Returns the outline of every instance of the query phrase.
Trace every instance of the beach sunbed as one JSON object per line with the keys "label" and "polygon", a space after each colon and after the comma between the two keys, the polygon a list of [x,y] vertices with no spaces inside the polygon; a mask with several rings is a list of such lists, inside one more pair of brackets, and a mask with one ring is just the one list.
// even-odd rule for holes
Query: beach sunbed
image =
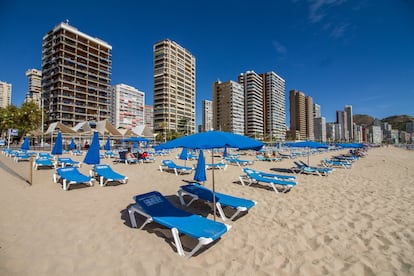
{"label": "beach sunbed", "polygon": [[15,154],[14,159],[15,162],[24,161],[30,161],[30,157],[32,156],[26,152],[19,152]]}
{"label": "beach sunbed", "polygon": [[212,243],[217,240],[232,227],[223,223],[214,221],[178,208],[171,203],[162,195],[156,191],[134,196],[135,204],[128,207],[129,215],[132,227],[137,228],[137,222],[135,217],[135,213],[138,213],[146,218],[145,222],[141,225],[140,229],[150,222],[154,222],[171,229],[172,234],[177,252],[180,256],[185,256],[185,252],[180,239],[180,234],[183,234],[198,240],[198,244],[187,255],[188,258],[197,252],[201,247]]}
{"label": "beach sunbed", "polygon": [[62,168],[58,168],[57,167],[56,172],[53,176],[54,183],[58,183],[62,182],[63,191],[64,190],[68,190],[70,186],[70,185],[85,184],[90,185],[88,186],[93,186],[93,178],[80,173],[78,169],[74,167],[66,167]]}
{"label": "beach sunbed", "polygon": [[227,164],[223,163],[208,163],[210,164],[206,164],[206,169],[214,169],[225,170],[227,168]]}
{"label": "beach sunbed", "polygon": [[38,170],[40,168],[53,168],[57,167],[54,165],[56,165],[54,161],[52,159],[44,157],[38,157],[34,160],[33,164],[33,168],[36,170]]}
{"label": "beach sunbed", "polygon": [[286,181],[292,181],[297,182],[296,177],[297,176],[291,175],[285,175],[270,173],[265,172],[251,169],[252,168],[243,168],[243,172],[246,173],[247,173],[248,170],[253,171],[259,175],[263,177],[273,178]]}
{"label": "beach sunbed", "polygon": [[293,163],[297,166],[291,168],[290,170],[294,173],[311,174],[321,176],[327,176],[331,173],[333,172],[333,168],[319,167],[308,166],[308,165],[301,163],[295,162]]}
{"label": "beach sunbed", "polygon": [[344,161],[341,161],[329,159],[325,158],[326,159],[321,160],[321,165],[325,167],[332,167],[348,169],[352,168],[352,163]]}
{"label": "beach sunbed", "polygon": [[[233,220],[242,212],[246,212],[252,207],[256,205],[255,201],[215,192],[215,198],[216,206],[221,218],[225,221],[226,219]],[[190,184],[181,186],[178,192],[179,198],[182,205],[188,206],[196,200],[200,199],[206,201],[213,203],[214,201],[214,197],[213,193],[210,189],[195,183]],[[224,207],[230,207],[236,210],[230,218],[226,216],[223,210]],[[184,198],[187,194],[192,199],[186,204]]]}
{"label": "beach sunbed", "polygon": [[177,176],[180,174],[191,173],[193,169],[192,167],[183,166],[177,165],[171,160],[162,160],[160,167],[159,165],[160,171],[166,170],[167,171],[173,171]]}
{"label": "beach sunbed", "polygon": [[[244,169],[245,175],[239,176],[240,182],[241,182],[243,186],[249,186],[254,183],[259,184],[259,183],[263,183],[267,184],[277,193],[281,192],[285,193],[289,191],[294,187],[296,186],[296,182],[292,181],[282,180],[276,178],[264,177],[254,171],[255,170],[246,169],[245,171]],[[277,187],[282,187],[281,191],[278,190]]]}
{"label": "beach sunbed", "polygon": [[271,157],[267,157],[260,154],[259,154],[255,156],[257,157],[256,158],[260,161],[274,162],[282,160],[280,159],[282,158]]}
{"label": "beach sunbed", "polygon": [[224,157],[223,159],[229,164],[240,166],[252,165],[255,162],[252,160],[244,160],[236,158]]}
{"label": "beach sunbed", "polygon": [[106,186],[108,182],[119,182],[123,184],[126,184],[128,180],[128,177],[118,173],[113,170],[109,165],[105,164],[99,164],[94,166],[90,173],[92,177],[98,177],[99,179],[100,186]]}
{"label": "beach sunbed", "polygon": [[57,159],[57,163],[56,167],[64,167],[68,166],[77,167],[81,167],[81,162],[76,161],[70,158],[64,158],[62,157]]}

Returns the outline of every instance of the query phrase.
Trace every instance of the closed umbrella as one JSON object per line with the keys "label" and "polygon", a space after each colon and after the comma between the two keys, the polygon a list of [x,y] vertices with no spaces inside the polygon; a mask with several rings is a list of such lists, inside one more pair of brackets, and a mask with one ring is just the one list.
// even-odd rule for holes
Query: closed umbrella
{"label": "closed umbrella", "polygon": [[[165,143],[158,146],[156,149],[170,149],[174,148],[185,147],[191,149],[220,149],[228,147],[231,148],[236,148],[241,150],[245,150],[250,149],[259,150],[263,147],[263,143],[251,138],[244,136],[232,133],[219,131],[208,131],[178,138]],[[213,193],[215,193],[214,170],[213,168],[212,173],[212,181]],[[214,217],[215,220],[216,207],[215,196],[213,199]],[[214,165],[214,154],[211,154],[212,162]]]}
{"label": "closed umbrella", "polygon": [[200,182],[204,182],[207,180],[206,173],[205,159],[204,157],[203,150],[200,149],[198,159],[194,176],[194,180]]}
{"label": "closed umbrella", "polygon": [[109,151],[111,150],[111,145],[110,136],[108,136],[106,142],[104,146],[104,150]]}
{"label": "closed umbrella", "polygon": [[20,148],[20,150],[27,151],[25,150],[30,150],[30,148],[29,137],[27,136],[25,136],[24,140]]}
{"label": "closed umbrella", "polygon": [[61,132],[58,132],[55,142],[54,146],[53,146],[51,154],[54,155],[61,155],[63,152],[62,134]]}
{"label": "closed umbrella", "polygon": [[76,144],[73,137],[72,138],[70,144],[68,146],[70,150],[76,149]]}
{"label": "closed umbrella", "polygon": [[100,148],[99,139],[99,134],[96,130],[93,135],[92,142],[90,145],[83,162],[90,165],[100,164],[100,151],[99,153]]}

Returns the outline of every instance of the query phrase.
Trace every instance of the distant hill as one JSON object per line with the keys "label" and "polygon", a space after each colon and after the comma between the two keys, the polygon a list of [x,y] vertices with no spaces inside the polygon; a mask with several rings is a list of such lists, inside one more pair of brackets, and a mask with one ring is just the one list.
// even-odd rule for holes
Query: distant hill
{"label": "distant hill", "polygon": [[381,120],[382,122],[386,122],[392,125],[392,128],[405,131],[406,129],[406,123],[412,121],[414,121],[414,117],[407,115],[397,115],[393,116],[387,117]]}
{"label": "distant hill", "polygon": [[363,114],[356,114],[354,115],[353,116],[353,121],[355,124],[363,126],[363,125],[368,126],[372,125],[374,118],[371,116]]}
{"label": "distant hill", "polygon": [[[412,121],[414,121],[414,117],[413,116],[405,115],[394,115],[396,116],[392,116],[381,119],[381,122],[386,122],[392,125],[392,128],[405,131],[406,129],[406,123]],[[353,116],[353,120],[355,124],[368,126],[372,125],[375,118],[369,115],[361,114],[356,114],[354,115]]]}

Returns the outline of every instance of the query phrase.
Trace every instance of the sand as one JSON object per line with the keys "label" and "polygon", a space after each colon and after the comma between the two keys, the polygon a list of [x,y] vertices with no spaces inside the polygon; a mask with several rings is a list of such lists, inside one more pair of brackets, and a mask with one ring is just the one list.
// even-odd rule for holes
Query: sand
{"label": "sand", "polygon": [[[242,174],[241,167],[230,166],[224,171],[215,171],[216,189],[221,192],[254,200],[258,202],[247,214],[227,223],[233,226],[219,241],[189,259],[179,256],[171,243],[170,230],[154,223],[147,225],[143,230],[132,228],[126,211],[134,195],[155,190],[159,191],[179,207],[177,192],[180,185],[192,180],[194,174],[178,176],[158,170],[161,160],[174,158],[179,149],[168,156],[156,157],[155,163],[135,165],[113,164],[111,158],[102,161],[111,164],[113,169],[130,177],[127,184],[102,187],[96,183],[93,187],[82,186],[63,191],[60,186],[52,181],[53,169],[33,170],[31,186],[21,178],[30,179],[29,162],[15,163],[5,155],[0,156],[0,259],[0,275],[207,275],[414,275],[414,151],[390,147],[369,149],[368,156],[357,161],[351,170],[339,169],[327,177],[297,174],[298,185],[288,193],[278,194],[262,185],[242,186],[237,178]],[[292,167],[292,159],[276,163],[256,161],[252,168],[273,172]],[[185,209],[213,218],[210,206],[201,201]],[[339,153],[333,152],[310,156],[310,165],[317,165],[321,159]],[[194,241],[187,237],[183,237],[183,246],[194,246]],[[90,166],[84,164],[79,170],[87,174]],[[211,189],[211,170],[205,185]],[[5,166],[17,172],[19,176],[5,170]],[[255,159],[252,152],[242,159]],[[184,165],[184,161],[174,159],[177,164]],[[187,161],[186,165],[195,165],[195,161]],[[73,158],[83,160],[83,156]]]}

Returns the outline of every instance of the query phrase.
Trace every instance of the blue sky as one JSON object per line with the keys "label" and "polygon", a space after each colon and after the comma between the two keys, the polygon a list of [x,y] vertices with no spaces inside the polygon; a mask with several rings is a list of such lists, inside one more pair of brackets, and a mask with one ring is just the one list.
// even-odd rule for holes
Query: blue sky
{"label": "blue sky", "polygon": [[250,70],[260,73],[273,71],[286,80],[286,100],[287,122],[289,126],[288,90],[297,89],[312,97],[321,107],[322,115],[334,122],[336,110],[343,110],[345,105],[352,105],[354,114],[366,114],[379,118],[400,114],[414,115],[414,2],[409,0],[381,0],[357,1],[335,0],[266,0],[253,2],[241,0],[181,1],[106,1],[52,1],[0,0],[0,80],[13,84],[12,103],[20,107],[29,86],[24,72],[30,68],[41,69],[41,46],[43,36],[56,25],[68,19],[69,24],[90,35],[101,39],[112,45],[112,84],[124,83],[133,86],[146,93],[146,104],[152,105],[153,65],[152,47],[155,42],[167,38],[175,41],[190,51],[196,58],[197,123],[201,123],[201,100],[212,98],[212,85],[215,80],[236,80],[240,73]]}

